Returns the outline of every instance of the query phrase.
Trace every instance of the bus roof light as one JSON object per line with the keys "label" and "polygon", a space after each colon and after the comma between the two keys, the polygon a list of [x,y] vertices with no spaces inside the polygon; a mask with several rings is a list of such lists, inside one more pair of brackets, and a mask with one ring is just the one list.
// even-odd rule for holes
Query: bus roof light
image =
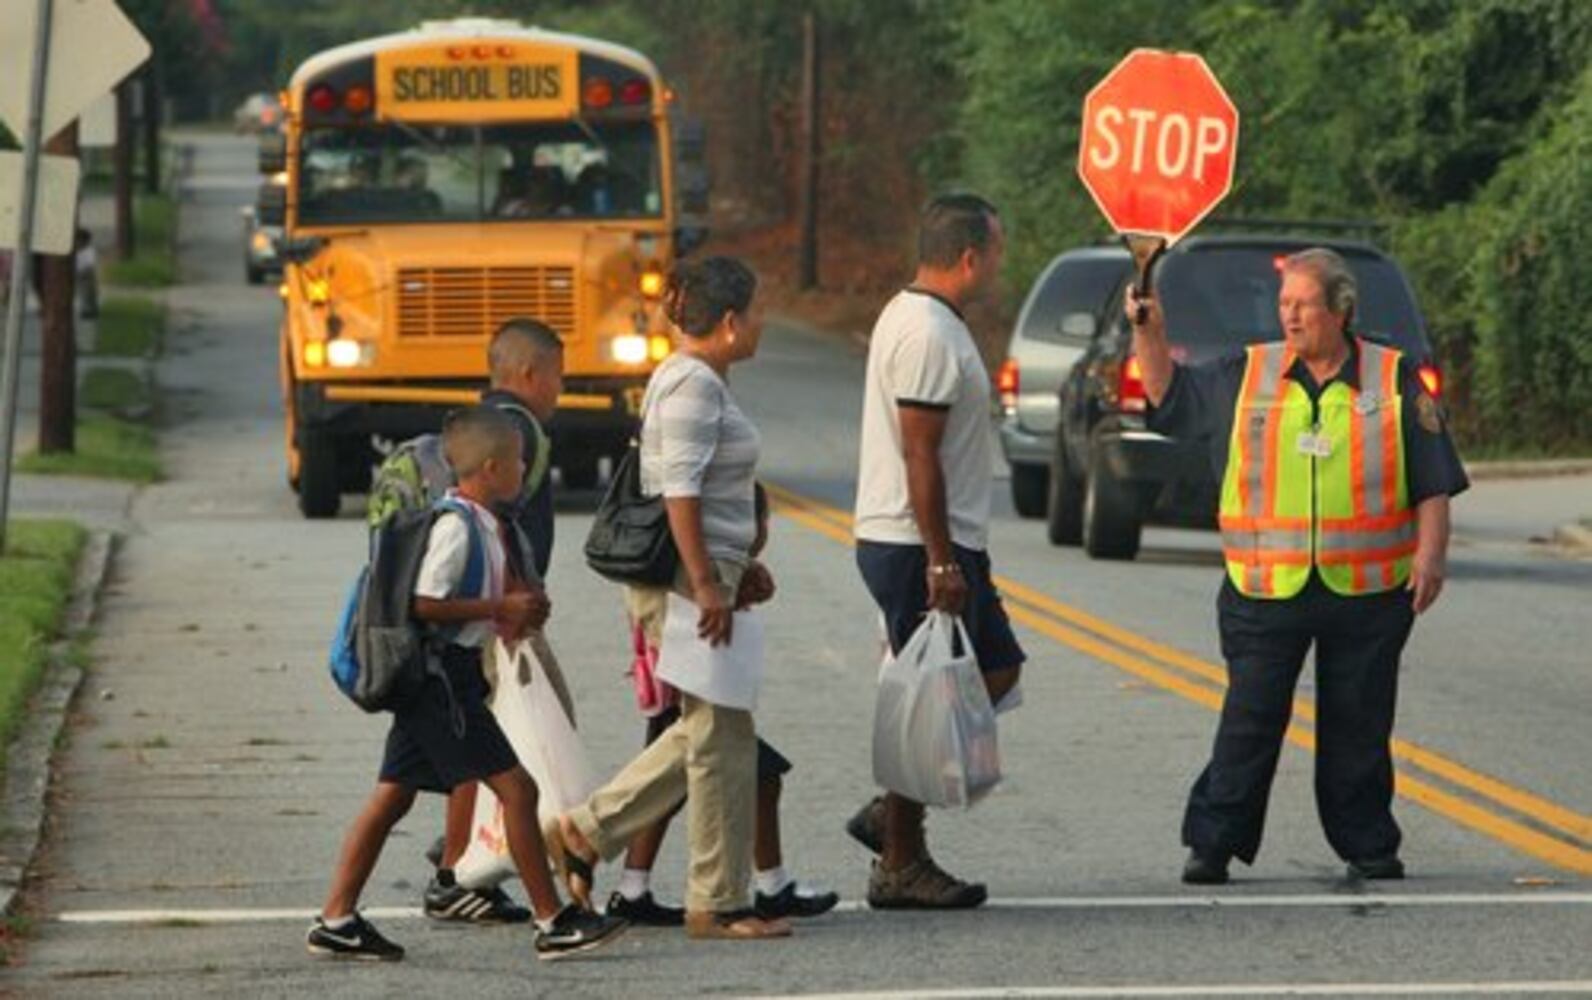
{"label": "bus roof light", "polygon": [[633,79],[625,82],[621,87],[619,97],[620,103],[631,106],[645,104],[651,100],[651,86],[646,80],[638,79]]}
{"label": "bus roof light", "polygon": [[514,59],[516,52],[514,47],[507,45],[499,45],[495,53],[502,59]]}
{"label": "bus roof light", "polygon": [[491,58],[493,53],[492,47],[485,45],[477,45],[471,49],[471,53],[476,60],[487,60]]}
{"label": "bus roof light", "polygon": [[449,46],[446,50],[446,54],[450,60],[458,61],[464,59],[469,52],[464,46]]}
{"label": "bus roof light", "polygon": [[363,85],[356,85],[349,88],[344,96],[343,103],[344,108],[352,115],[363,115],[370,111],[374,103],[374,97],[370,87]]}
{"label": "bus roof light", "polygon": [[319,84],[310,90],[307,99],[308,103],[313,110],[322,114],[329,114],[335,111],[338,105],[338,96],[334,88],[327,84]]}
{"label": "bus roof light", "polygon": [[585,82],[583,92],[583,102],[586,106],[599,109],[608,107],[613,103],[614,97],[613,86],[607,78],[601,77],[591,77]]}

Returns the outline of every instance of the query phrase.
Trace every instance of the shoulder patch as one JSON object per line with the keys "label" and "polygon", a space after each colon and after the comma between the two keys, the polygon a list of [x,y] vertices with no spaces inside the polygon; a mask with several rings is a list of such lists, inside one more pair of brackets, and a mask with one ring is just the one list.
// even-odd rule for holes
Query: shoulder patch
{"label": "shoulder patch", "polygon": [[1416,401],[1416,413],[1418,422],[1422,429],[1431,434],[1439,434],[1442,430],[1442,422],[1437,404],[1430,394],[1423,391],[1418,394]]}

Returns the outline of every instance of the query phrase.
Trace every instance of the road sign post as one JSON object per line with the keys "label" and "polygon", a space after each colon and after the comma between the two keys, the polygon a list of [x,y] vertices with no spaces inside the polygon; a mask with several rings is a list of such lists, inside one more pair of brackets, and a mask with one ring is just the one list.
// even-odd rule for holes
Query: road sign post
{"label": "road sign post", "polygon": [[1153,267],[1163,252],[1186,234],[1230,191],[1236,155],[1239,117],[1235,107],[1201,56],[1136,48],[1086,95],[1077,170],[1079,177],[1107,219],[1128,245],[1138,272],[1137,291],[1147,292]]}
{"label": "road sign post", "polygon": [[18,216],[18,233],[12,271],[5,330],[3,371],[0,375],[0,553],[5,552],[9,511],[9,495],[14,443],[23,320],[28,290],[39,167],[52,17],[52,0],[37,0],[37,12],[26,124],[22,137],[23,149],[22,188]]}

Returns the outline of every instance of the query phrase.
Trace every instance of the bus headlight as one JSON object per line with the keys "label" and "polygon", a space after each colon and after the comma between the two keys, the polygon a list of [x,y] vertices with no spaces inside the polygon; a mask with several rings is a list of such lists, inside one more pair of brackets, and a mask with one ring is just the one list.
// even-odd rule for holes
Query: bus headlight
{"label": "bus headlight", "polygon": [[368,353],[373,355],[373,346],[356,340],[341,338],[326,342],[326,358],[329,365],[334,368],[350,368],[368,364],[367,348],[372,348]]}
{"label": "bus headlight", "polygon": [[309,341],[303,345],[303,360],[306,367],[317,368],[324,366],[326,359],[326,344],[321,341]]}
{"label": "bus headlight", "polygon": [[648,337],[630,334],[614,337],[611,343],[612,353],[615,361],[624,364],[640,364],[646,361],[649,355],[649,348]]}
{"label": "bus headlight", "polygon": [[639,279],[639,289],[642,295],[650,300],[658,298],[663,294],[665,287],[665,275],[659,270],[649,269],[642,272]]}

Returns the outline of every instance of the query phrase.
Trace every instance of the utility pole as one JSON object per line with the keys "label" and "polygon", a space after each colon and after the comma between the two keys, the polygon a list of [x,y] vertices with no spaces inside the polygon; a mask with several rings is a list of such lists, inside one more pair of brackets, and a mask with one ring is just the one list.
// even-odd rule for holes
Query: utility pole
{"label": "utility pole", "polygon": [[803,158],[800,186],[800,241],[798,265],[798,286],[805,291],[818,286],[819,147],[819,38],[816,12],[810,7],[803,16],[802,139]]}
{"label": "utility pole", "polygon": [[9,497],[13,452],[23,322],[28,291],[35,206],[37,201],[39,169],[52,15],[52,0],[38,0],[35,39],[26,126],[21,137],[23,156],[23,182],[18,214],[18,236],[14,255],[11,292],[6,315],[3,367],[0,371],[0,553],[5,551],[9,510]]}
{"label": "utility pole", "polygon": [[[42,454],[75,451],[76,331],[75,327],[76,251],[64,255],[36,255],[35,262],[40,279],[41,370],[38,436],[38,451]],[[78,157],[78,123],[74,121],[43,146],[46,153],[74,158]]]}
{"label": "utility pole", "polygon": [[115,228],[115,246],[118,259],[129,260],[136,251],[136,239],[134,223],[133,156],[135,137],[133,125],[133,82],[129,79],[122,82],[115,88],[116,104],[116,138],[113,154],[114,172]]}
{"label": "utility pole", "polygon": [[159,194],[161,189],[160,166],[161,162],[160,135],[162,121],[161,108],[163,96],[160,84],[160,69],[158,60],[151,60],[145,70],[141,83],[144,152],[144,193],[151,195]]}

